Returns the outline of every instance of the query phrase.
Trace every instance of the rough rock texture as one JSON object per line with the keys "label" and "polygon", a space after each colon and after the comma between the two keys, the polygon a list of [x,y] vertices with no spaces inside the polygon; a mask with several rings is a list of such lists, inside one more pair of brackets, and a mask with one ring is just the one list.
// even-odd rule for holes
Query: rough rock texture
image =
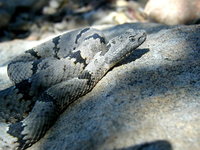
{"label": "rough rock texture", "polygon": [[147,30],[148,36],[146,42],[132,55],[121,62],[104,77],[91,92],[74,103],[60,116],[55,124],[43,138],[28,150],[53,150],[57,149],[62,150],[80,150],[91,150],[95,149],[102,150],[168,150],[198,150],[200,146],[200,120],[199,116],[200,112],[200,58],[200,26],[179,26],[173,27],[151,24],[127,24],[104,30],[105,34],[109,39],[116,34],[121,32],[130,27],[138,29],[143,28]]}

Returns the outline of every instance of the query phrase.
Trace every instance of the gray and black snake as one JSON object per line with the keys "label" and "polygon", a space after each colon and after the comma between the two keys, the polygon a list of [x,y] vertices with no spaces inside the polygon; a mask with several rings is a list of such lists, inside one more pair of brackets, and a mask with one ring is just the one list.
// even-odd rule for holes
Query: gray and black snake
{"label": "gray and black snake", "polygon": [[15,85],[1,91],[0,92],[0,150],[13,149],[25,149],[39,140],[52,125],[67,106],[80,97],[88,93],[107,72],[116,64],[144,42],[146,38],[146,35],[144,31],[137,31],[130,29],[108,41],[105,38],[101,31],[91,28],[85,28],[83,29],[75,30],[56,37],[34,48],[27,51],[23,54],[15,58],[8,66],[8,75]]}

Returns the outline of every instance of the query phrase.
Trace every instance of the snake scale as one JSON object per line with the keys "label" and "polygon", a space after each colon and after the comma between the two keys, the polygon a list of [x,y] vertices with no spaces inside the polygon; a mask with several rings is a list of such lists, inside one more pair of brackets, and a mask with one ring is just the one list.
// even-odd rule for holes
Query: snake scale
{"label": "snake scale", "polygon": [[0,149],[5,150],[9,149],[20,150],[26,149],[39,140],[53,124],[59,116],[59,114],[63,112],[69,104],[91,91],[92,89],[97,83],[111,68],[144,42],[146,38],[146,33],[143,31],[137,31],[130,29],[108,41],[105,38],[101,30],[90,28],[85,28],[72,31],[56,37],[34,48],[28,50],[23,54],[13,59],[8,66],[7,70],[9,78],[13,81],[14,85],[4,90],[0,91]]}

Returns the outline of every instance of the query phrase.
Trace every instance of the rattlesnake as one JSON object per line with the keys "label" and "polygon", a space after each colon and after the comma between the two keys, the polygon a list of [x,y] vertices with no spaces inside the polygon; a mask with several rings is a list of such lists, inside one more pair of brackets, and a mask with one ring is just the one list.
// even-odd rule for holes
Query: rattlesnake
{"label": "rattlesnake", "polygon": [[12,60],[8,66],[8,75],[15,85],[1,91],[0,92],[0,149],[25,149],[39,140],[52,125],[65,108],[71,103],[80,97],[88,93],[105,74],[116,64],[144,42],[146,38],[146,35],[144,31],[137,31],[130,29],[112,39],[108,42],[101,31],[91,28],[85,28],[72,31],[56,37],[28,51]]}

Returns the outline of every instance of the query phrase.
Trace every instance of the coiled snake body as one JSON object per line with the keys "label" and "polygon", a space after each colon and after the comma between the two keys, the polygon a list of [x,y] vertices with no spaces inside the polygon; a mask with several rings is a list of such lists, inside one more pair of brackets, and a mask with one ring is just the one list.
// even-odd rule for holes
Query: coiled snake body
{"label": "coiled snake body", "polygon": [[106,41],[102,32],[98,30],[90,28],[83,29],[72,31],[54,38],[34,48],[27,51],[23,54],[15,58],[8,66],[8,75],[15,85],[4,90],[0,91],[0,149],[4,150],[9,149],[25,149],[39,140],[53,124],[61,112],[71,103],[80,97],[88,93],[96,84],[112,67],[144,42],[146,38],[146,35],[144,31],[136,31],[130,29],[120,35],[115,37],[108,42]]}

